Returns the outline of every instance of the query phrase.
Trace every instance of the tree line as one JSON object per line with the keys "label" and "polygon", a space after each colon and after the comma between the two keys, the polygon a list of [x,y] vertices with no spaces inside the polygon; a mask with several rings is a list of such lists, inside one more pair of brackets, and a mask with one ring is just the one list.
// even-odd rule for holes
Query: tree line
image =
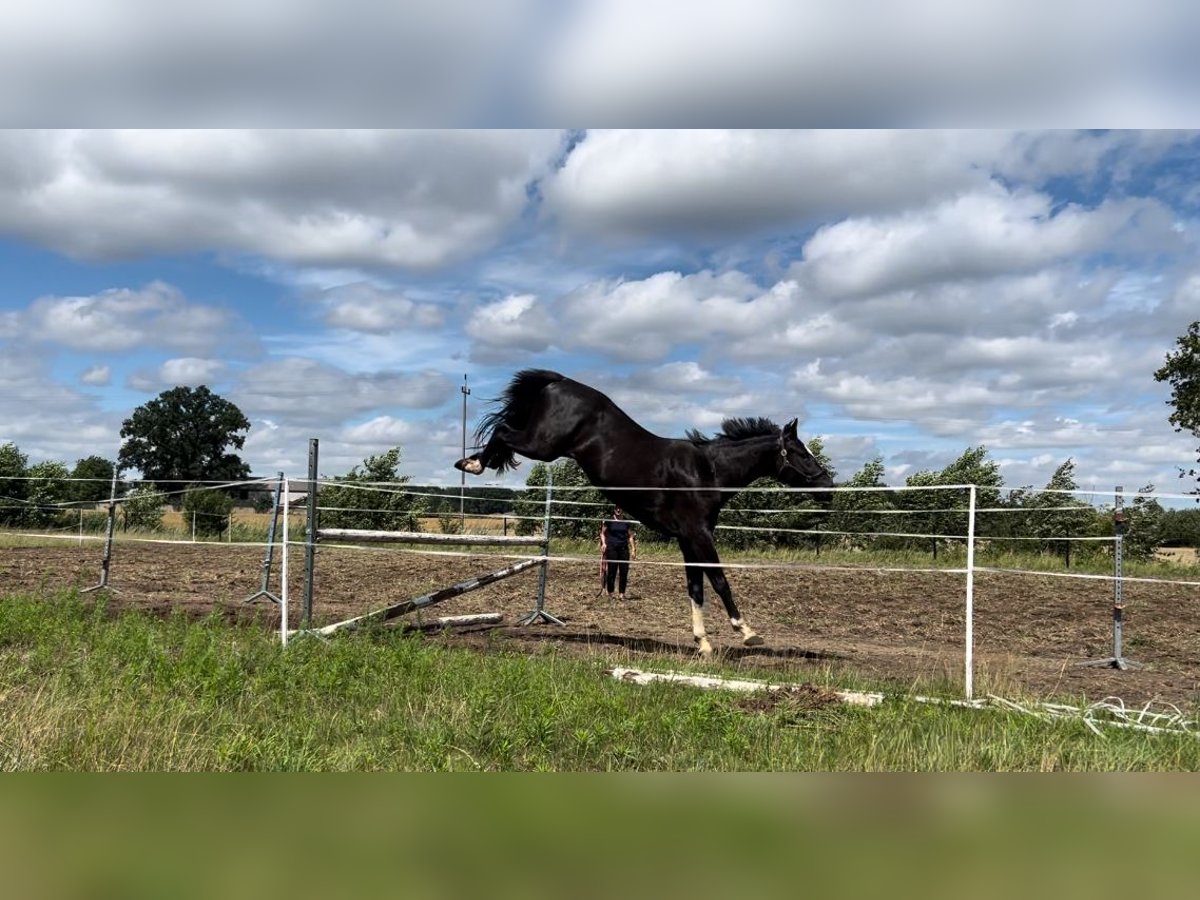
{"label": "tree line", "polygon": [[[1025,547],[1045,552],[1069,551],[1068,537],[1112,535],[1112,510],[1099,510],[1065,491],[1078,490],[1073,459],[1066,459],[1040,491],[1029,485],[1006,491],[997,464],[984,446],[970,447],[944,469],[917,471],[905,480],[906,491],[887,489],[882,458],[873,459],[840,484],[870,490],[837,493],[831,510],[820,510],[806,495],[780,490],[773,481],[763,480],[731,498],[723,513],[718,542],[733,548],[821,547],[823,541],[860,549],[911,548],[927,541],[954,540],[966,533],[967,493],[933,488],[969,484],[977,485],[977,535],[984,540],[1021,539]],[[195,515],[198,527],[208,530],[229,514],[234,502],[229,491],[211,486],[246,480],[251,469],[239,456],[251,423],[237,406],[204,387],[174,387],[135,409],[121,426],[122,447],[115,462],[93,454],[71,466],[53,460],[32,464],[13,441],[0,445],[0,525],[46,526],[59,522],[70,508],[101,503],[108,498],[114,473],[138,469],[143,479],[135,486],[119,480],[122,513],[126,526],[155,527],[167,502]],[[321,486],[322,521],[330,526],[417,530],[423,517],[436,516],[444,532],[461,528],[460,515],[515,515],[519,532],[531,533],[542,528],[546,482],[552,475],[559,492],[551,526],[556,537],[591,538],[612,508],[572,460],[533,464],[523,491],[500,488],[409,487],[410,477],[401,473],[401,447],[393,447]],[[1145,486],[1129,498],[1127,548],[1134,558],[1149,556],[1158,545],[1200,546],[1200,509],[1164,510]],[[1169,423],[1200,438],[1200,321],[1193,322],[1153,377],[1171,386]],[[836,479],[836,472],[818,439],[808,446]],[[1180,477],[1200,479],[1200,468],[1180,466]]]}
{"label": "tree line", "polygon": [[[905,487],[921,490],[900,490],[885,484],[883,459],[874,457],[847,479],[840,480],[819,439],[812,439],[808,447],[840,486],[866,490],[836,492],[831,509],[823,510],[809,495],[783,489],[771,479],[760,479],[732,497],[721,514],[717,535],[718,545],[739,550],[772,550],[838,548],[861,550],[928,550],[962,543],[967,533],[968,493],[948,486],[976,484],[976,536],[981,540],[1008,541],[1026,552],[1096,554],[1097,544],[1082,544],[1068,551],[1068,538],[1113,536],[1114,528],[1112,506],[1097,507],[1068,492],[1079,490],[1072,458],[1063,462],[1040,491],[1029,485],[1006,490],[999,465],[984,446],[970,447],[943,469],[918,471],[905,479]],[[590,540],[598,534],[600,522],[611,514],[612,505],[571,459],[535,464],[512,509],[519,518],[518,533],[540,533],[543,528],[546,483],[553,475],[552,537]],[[1200,546],[1200,508],[1168,511],[1150,495],[1152,484],[1126,496],[1126,556],[1148,560],[1159,546]],[[647,530],[644,540],[669,540]]]}

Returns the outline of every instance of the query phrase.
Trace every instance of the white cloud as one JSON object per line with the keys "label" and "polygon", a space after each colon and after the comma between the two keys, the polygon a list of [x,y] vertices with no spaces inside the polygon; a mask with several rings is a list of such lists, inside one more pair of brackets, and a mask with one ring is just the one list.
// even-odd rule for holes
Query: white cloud
{"label": "white cloud", "polygon": [[487,362],[496,362],[514,359],[525,353],[544,351],[549,346],[558,324],[534,295],[513,295],[482,305],[470,312],[464,327],[465,334],[476,342],[472,350],[472,358]]}
{"label": "white cloud", "polygon": [[665,364],[651,368],[638,378],[638,382],[653,390],[678,393],[727,394],[739,390],[741,386],[740,380],[736,378],[719,376],[705,369],[695,361],[679,361]]}
{"label": "white cloud", "polygon": [[1080,125],[1116,119],[1123,124],[1162,125],[1164,116],[1196,113],[1196,103],[1177,79],[1195,69],[1185,35],[1195,32],[1195,9],[1170,0],[1110,5],[1101,16],[1089,2],[963,4],[948,0],[916,0],[902,4],[800,4],[783,0],[716,0],[682,13],[673,0],[586,0],[576,6],[561,40],[552,48],[539,83],[546,106],[560,117],[641,125],[693,126],[713,121],[740,126],[796,122],[858,126],[891,120],[927,126],[943,122],[979,125],[1011,120]]}
{"label": "white cloud", "polygon": [[443,374],[434,371],[351,373],[311,360],[287,358],[264,363],[241,373],[237,384],[230,392],[230,398],[249,416],[277,418],[287,417],[291,423],[334,428],[363,413],[389,408],[428,409],[442,404],[452,396],[454,386]]}
{"label": "white cloud", "polygon": [[115,458],[119,444],[120,419],[100,410],[94,398],[82,394],[52,377],[46,356],[21,348],[5,346],[0,354],[0,443],[13,442],[34,462],[49,459],[70,461],[93,453]]}
{"label": "white cloud", "polygon": [[34,154],[44,163],[19,167],[18,174],[0,182],[0,231],[74,256],[105,259],[150,253],[213,249],[270,256],[277,260],[324,266],[388,265],[427,270],[469,257],[490,245],[525,210],[530,183],[544,174],[560,147],[560,136],[552,132],[405,131],[401,132],[141,131],[10,135],[0,147],[0,163]]}
{"label": "white cloud", "polygon": [[993,160],[1009,144],[1009,136],[994,133],[913,131],[591,131],[546,185],[547,208],[575,230],[633,236],[658,233],[720,236],[789,223],[802,223],[815,217],[899,209],[980,186],[988,176],[976,163]]}
{"label": "white cloud", "polygon": [[413,329],[434,329],[444,324],[444,312],[436,305],[416,302],[393,290],[386,290],[364,282],[330,288],[321,295],[320,301],[325,310],[324,321],[329,326],[353,331],[380,334]]}
{"label": "white cloud", "polygon": [[239,334],[239,322],[231,312],[214,306],[192,303],[177,288],[162,282],[153,282],[140,289],[110,289],[94,295],[65,297],[47,296],[35,300],[25,312],[17,314],[18,329],[32,340],[58,344],[71,349],[99,352],[122,352],[141,347],[160,347],[176,350],[206,352],[221,344],[231,352],[248,351],[257,343],[253,337],[243,331]]}
{"label": "white cloud", "polygon": [[1055,212],[1049,195],[1009,191],[994,183],[984,190],[964,194],[926,209],[905,212],[893,216],[849,219],[821,228],[805,245],[803,262],[794,267],[796,274],[829,295],[857,295],[904,289],[930,282],[985,278],[1033,271],[1071,258],[1111,248],[1124,252],[1156,246],[1160,250],[1177,241],[1169,214],[1152,201],[1113,201],[1092,210],[1070,207]]}
{"label": "white cloud", "polygon": [[310,0],[209,0],[201,12],[187,5],[129,0],[107,0],[102,9],[87,0],[45,0],[36,4],[0,5],[0,87],[0,113],[6,120],[71,126],[143,121],[200,126],[219,121],[281,127],[299,120],[339,126],[370,120],[454,124],[483,115],[496,100],[497,87],[522,67],[532,29],[539,28],[544,6],[532,0],[500,0],[483,5],[465,0],[380,5],[369,0],[345,0],[336,7]]}
{"label": "white cloud", "polygon": [[169,359],[158,368],[158,376],[163,384],[195,386],[202,384],[210,384],[226,372],[226,364],[220,359],[201,359],[196,356],[183,356],[178,359]]}
{"label": "white cloud", "polygon": [[80,383],[91,386],[106,386],[110,384],[112,375],[111,367],[107,365],[97,365],[87,368],[80,376]]}
{"label": "white cloud", "polygon": [[764,291],[742,272],[715,273],[704,271],[688,275],[677,272],[662,272],[638,281],[603,281],[591,283],[555,302],[554,318],[560,329],[557,343],[568,349],[583,348],[599,350],[621,360],[648,362],[665,357],[673,348],[694,343],[701,344],[768,333],[786,322],[796,303],[796,285],[787,281]]}

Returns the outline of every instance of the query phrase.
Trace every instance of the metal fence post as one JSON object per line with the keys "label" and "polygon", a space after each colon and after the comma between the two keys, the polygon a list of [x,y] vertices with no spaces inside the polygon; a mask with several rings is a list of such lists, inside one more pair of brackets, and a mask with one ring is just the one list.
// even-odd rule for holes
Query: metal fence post
{"label": "metal fence post", "polygon": [[288,639],[289,611],[289,594],[288,590],[289,578],[289,505],[288,501],[290,486],[287,479],[281,479],[283,485],[282,508],[283,542],[281,557],[281,588],[280,607],[281,615],[280,624],[281,644],[286,648]]}
{"label": "metal fence post", "polygon": [[1123,505],[1123,486],[1116,486],[1113,517],[1114,525],[1114,546],[1113,557],[1114,579],[1112,617],[1112,656],[1086,661],[1078,665],[1092,667],[1113,668],[1121,670],[1140,668],[1140,664],[1131,661],[1123,657],[1122,649],[1123,637],[1123,543],[1127,525]]}
{"label": "metal fence post", "polygon": [[306,515],[305,576],[303,602],[302,627],[309,627],[312,618],[313,578],[317,524],[317,494],[319,443],[315,437],[309,440],[308,467],[308,485]]}
{"label": "metal fence post", "polygon": [[281,601],[280,597],[269,590],[270,572],[273,560],[277,523],[281,509],[280,504],[284,478],[284,474],[281,470],[278,475],[268,532],[266,549],[261,566],[260,588],[256,593],[246,598],[243,602],[250,603],[261,597],[265,597],[278,605]]}
{"label": "metal fence post", "polygon": [[970,485],[969,492],[967,535],[965,626],[965,695],[968,700],[973,699],[973,605],[976,511],[976,485]]}
{"label": "metal fence post", "polygon": [[545,610],[545,591],[547,579],[550,549],[551,529],[551,509],[553,490],[553,469],[547,464],[547,476],[543,540],[542,550],[545,558],[540,567],[537,599],[535,610],[515,623],[519,625],[539,624],[537,623],[564,625],[563,621]]}
{"label": "metal fence post", "polygon": [[112,590],[109,586],[109,580],[113,539],[115,527],[117,492],[117,470],[115,469],[112,477],[106,527],[106,535],[101,566],[100,580],[97,584],[83,590],[79,593],[87,593],[101,589]]}

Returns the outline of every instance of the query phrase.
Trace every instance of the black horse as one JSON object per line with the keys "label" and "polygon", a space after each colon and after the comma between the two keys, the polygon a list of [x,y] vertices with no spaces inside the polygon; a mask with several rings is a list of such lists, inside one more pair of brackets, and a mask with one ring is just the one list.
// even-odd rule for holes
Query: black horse
{"label": "black horse", "polygon": [[[563,456],[575,459],[594,486],[643,523],[677,539],[684,557],[695,641],[702,656],[711,654],[703,620],[704,574],[722,599],[731,623],[747,646],[760,645],[763,639],[743,620],[719,563],[713,536],[720,510],[735,493],[716,489],[745,487],[759,477],[771,477],[791,487],[830,488],[833,480],[797,436],[795,418],[782,428],[766,419],[726,419],[721,433],[709,440],[692,431],[686,439],[661,438],[644,429],[599,391],[550,370],[519,371],[505,391],[498,409],[484,416],[475,435],[483,450],[456,463],[456,468],[477,475],[490,468],[502,471],[516,467],[515,453],[547,463]],[[827,506],[833,494],[827,491],[815,494]]]}

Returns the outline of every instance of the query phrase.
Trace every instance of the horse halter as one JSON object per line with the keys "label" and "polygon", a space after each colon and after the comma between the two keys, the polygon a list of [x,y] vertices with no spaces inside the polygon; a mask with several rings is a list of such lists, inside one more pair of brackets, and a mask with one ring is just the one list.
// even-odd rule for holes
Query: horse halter
{"label": "horse halter", "polygon": [[789,453],[785,443],[784,435],[781,433],[779,439],[779,454],[782,461],[781,469],[786,468],[790,468],[803,477],[808,477],[804,471],[789,457]]}

